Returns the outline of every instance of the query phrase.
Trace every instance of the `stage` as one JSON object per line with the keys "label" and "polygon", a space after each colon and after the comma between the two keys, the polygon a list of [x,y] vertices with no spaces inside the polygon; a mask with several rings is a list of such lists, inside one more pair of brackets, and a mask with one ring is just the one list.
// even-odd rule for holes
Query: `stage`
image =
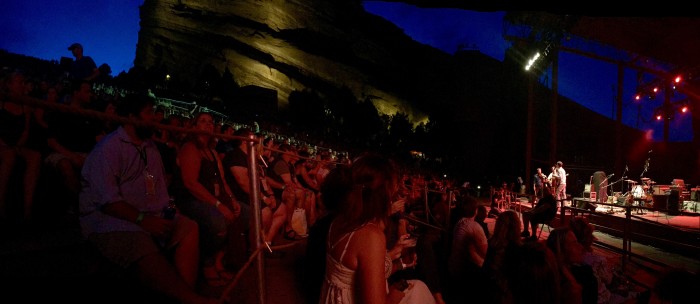
{"label": "stage", "polygon": [[[678,204],[679,207],[677,211],[664,208],[655,208],[648,205],[650,204],[637,200],[633,206],[630,206],[630,214],[632,218],[640,220],[653,222],[659,224],[666,225],[683,229],[688,229],[700,232],[700,206],[700,202],[694,201],[686,200]],[[587,209],[596,213],[610,214],[624,218],[626,210],[628,206],[620,204],[595,203],[595,209],[591,208],[590,199],[581,197],[572,198],[571,204],[567,203],[566,206]],[[640,201],[644,206],[640,207]]]}

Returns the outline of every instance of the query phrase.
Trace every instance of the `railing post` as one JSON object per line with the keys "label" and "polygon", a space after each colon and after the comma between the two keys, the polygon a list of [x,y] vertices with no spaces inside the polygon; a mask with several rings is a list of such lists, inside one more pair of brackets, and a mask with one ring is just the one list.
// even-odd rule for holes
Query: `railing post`
{"label": "railing post", "polygon": [[624,271],[626,266],[627,260],[631,255],[631,222],[632,220],[631,215],[632,205],[625,205],[625,219],[624,223],[623,242],[623,251],[621,265],[622,270]]}
{"label": "railing post", "polygon": [[247,142],[248,147],[248,162],[250,186],[250,204],[252,208],[254,224],[254,230],[250,233],[254,233],[255,245],[257,255],[256,262],[258,278],[259,299],[257,303],[266,304],[265,281],[265,275],[264,258],[262,250],[263,246],[261,236],[261,229],[262,225],[260,200],[259,193],[259,186],[256,144],[258,141],[253,133],[249,137],[250,141]]}

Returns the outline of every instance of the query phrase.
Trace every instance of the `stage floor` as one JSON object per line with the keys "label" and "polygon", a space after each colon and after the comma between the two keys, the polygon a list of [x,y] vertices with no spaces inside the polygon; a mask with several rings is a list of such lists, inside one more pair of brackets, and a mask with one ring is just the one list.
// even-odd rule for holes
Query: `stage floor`
{"label": "stage floor", "polygon": [[[680,212],[670,212],[666,209],[644,208],[632,208],[631,213],[632,217],[637,219],[646,220],[675,227],[700,231],[700,212],[700,202],[692,201],[684,201],[682,207],[679,207]],[[595,212],[609,214],[621,217],[625,217],[625,213],[626,207],[621,205],[613,204],[605,204],[597,203],[597,207],[595,208]],[[576,206],[578,202],[591,202],[586,198],[577,197],[570,201],[565,202],[567,207]]]}

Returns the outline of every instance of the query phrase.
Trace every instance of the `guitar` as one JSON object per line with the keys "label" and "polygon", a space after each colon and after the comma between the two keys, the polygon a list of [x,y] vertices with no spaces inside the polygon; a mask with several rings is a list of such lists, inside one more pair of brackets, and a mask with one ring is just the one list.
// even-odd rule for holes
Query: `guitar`
{"label": "guitar", "polygon": [[560,177],[554,174],[555,171],[556,173],[556,168],[553,167],[551,172],[548,177],[548,181],[553,193],[555,193],[556,189],[559,185],[560,181]]}

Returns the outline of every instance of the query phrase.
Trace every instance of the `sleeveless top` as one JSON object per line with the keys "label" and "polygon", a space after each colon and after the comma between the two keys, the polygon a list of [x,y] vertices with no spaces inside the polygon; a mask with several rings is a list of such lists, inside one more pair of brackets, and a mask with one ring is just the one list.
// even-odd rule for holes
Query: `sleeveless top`
{"label": "sleeveless top", "polygon": [[[202,155],[200,162],[200,167],[197,178],[198,182],[211,194],[215,196],[220,202],[229,206],[231,200],[224,188],[223,179],[220,175],[217,159],[215,157],[211,160]],[[191,201],[196,199],[184,185],[180,172],[178,171],[175,175],[175,179],[170,187],[171,191],[181,200]],[[211,157],[211,149],[207,149]],[[217,193],[217,187],[218,189],[218,196]]]}
{"label": "sleeveless top", "polygon": [[[345,266],[342,263],[343,258],[355,232],[364,226],[363,225],[340,237],[334,244],[330,245],[330,237],[332,230],[333,222],[329,229],[327,242],[326,265],[326,273],[320,299],[320,303],[327,304],[349,304],[356,303],[355,292],[356,271]],[[340,257],[337,261],[332,255],[333,248],[348,237]],[[391,273],[392,262],[388,252],[385,256],[385,278],[388,278]]]}

